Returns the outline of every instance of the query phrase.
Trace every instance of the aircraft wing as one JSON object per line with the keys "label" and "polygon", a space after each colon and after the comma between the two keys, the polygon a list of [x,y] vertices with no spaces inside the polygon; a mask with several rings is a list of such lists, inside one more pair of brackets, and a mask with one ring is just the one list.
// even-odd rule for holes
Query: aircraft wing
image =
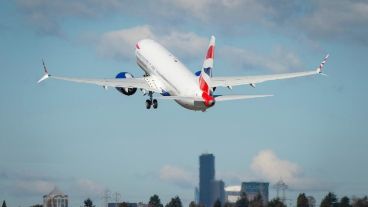
{"label": "aircraft wing", "polygon": [[92,84],[104,87],[111,87],[132,88],[136,88],[143,89],[148,91],[152,91],[160,93],[162,92],[156,88],[150,86],[146,80],[146,78],[136,78],[116,79],[94,79],[76,78],[53,76],[49,75],[49,78],[67,81],[73,82],[80,83]]}
{"label": "aircraft wing", "polygon": [[44,63],[43,62],[44,68],[44,74],[40,80],[37,82],[39,83],[49,78],[67,81],[79,83],[92,84],[104,87],[104,88],[111,87],[132,88],[137,88],[155,92],[159,93],[163,92],[158,88],[157,88],[155,84],[152,83],[155,81],[150,81],[151,77],[134,78],[114,79],[98,79],[78,78],[66,77],[58,76],[54,76],[49,74],[46,67]]}
{"label": "aircraft wing", "polygon": [[287,73],[280,74],[264,75],[246,76],[224,77],[212,77],[211,80],[211,87],[220,87],[218,86],[227,87],[249,84],[253,86],[258,83],[261,83],[266,81],[277,80],[293,78],[307,76],[319,74],[322,74],[322,70],[326,62],[329,55],[326,55],[326,56],[323,60],[318,68],[314,70],[301,72]]}

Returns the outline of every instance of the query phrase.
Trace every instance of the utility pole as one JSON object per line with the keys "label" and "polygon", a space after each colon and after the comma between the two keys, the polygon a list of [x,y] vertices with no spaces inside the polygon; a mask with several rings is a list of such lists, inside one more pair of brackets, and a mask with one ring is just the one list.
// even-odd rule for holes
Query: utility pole
{"label": "utility pole", "polygon": [[110,198],[111,198],[110,192],[107,188],[104,192],[104,195],[102,197],[103,203],[102,207],[108,207],[108,203]]}
{"label": "utility pole", "polygon": [[115,207],[119,207],[118,204],[120,201],[121,194],[117,192],[114,193],[115,203]]}

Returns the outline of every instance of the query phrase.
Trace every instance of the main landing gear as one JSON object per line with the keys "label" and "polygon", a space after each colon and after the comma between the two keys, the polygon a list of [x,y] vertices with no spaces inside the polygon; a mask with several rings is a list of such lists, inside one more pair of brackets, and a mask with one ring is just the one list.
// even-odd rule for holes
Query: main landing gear
{"label": "main landing gear", "polygon": [[152,93],[150,90],[149,95],[150,98],[146,100],[145,104],[147,109],[150,109],[151,107],[152,106],[155,110],[158,106],[158,101],[155,99],[153,99],[153,91]]}

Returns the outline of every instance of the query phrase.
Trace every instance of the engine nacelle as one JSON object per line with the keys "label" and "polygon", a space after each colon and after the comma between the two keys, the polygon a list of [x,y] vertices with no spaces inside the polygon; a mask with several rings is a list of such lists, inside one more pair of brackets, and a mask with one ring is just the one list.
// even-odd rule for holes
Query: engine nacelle
{"label": "engine nacelle", "polygon": [[[117,90],[125,95],[129,96],[134,94],[137,90],[137,88],[128,88],[116,87]],[[121,72],[117,74],[116,77],[118,79],[133,78],[133,75],[127,72]]]}

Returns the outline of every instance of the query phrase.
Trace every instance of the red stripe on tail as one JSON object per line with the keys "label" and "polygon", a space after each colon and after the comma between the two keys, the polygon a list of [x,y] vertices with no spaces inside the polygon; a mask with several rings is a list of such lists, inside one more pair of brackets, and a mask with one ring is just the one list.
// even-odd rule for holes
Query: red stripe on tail
{"label": "red stripe on tail", "polygon": [[208,49],[206,57],[206,59],[213,59],[214,57],[214,47],[212,44]]}

